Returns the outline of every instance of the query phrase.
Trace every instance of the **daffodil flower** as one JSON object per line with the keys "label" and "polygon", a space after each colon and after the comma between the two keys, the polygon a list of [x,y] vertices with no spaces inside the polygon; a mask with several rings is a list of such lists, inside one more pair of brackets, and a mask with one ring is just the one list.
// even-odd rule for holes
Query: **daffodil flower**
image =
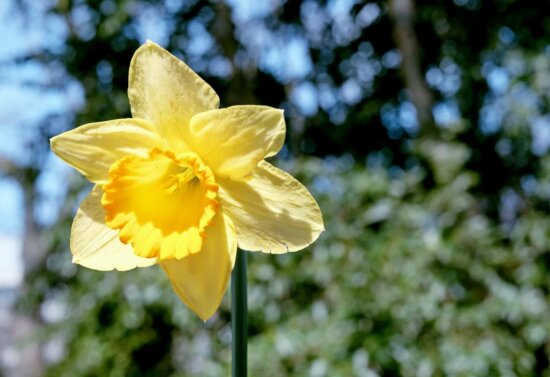
{"label": "daffodil flower", "polygon": [[175,291],[187,306],[204,320],[212,316],[218,307],[227,287],[237,248],[268,253],[283,253],[300,250],[313,242],[324,229],[319,207],[306,188],[291,176],[264,160],[280,151],[285,137],[285,123],[282,111],[267,106],[235,106],[219,110],[219,99],[214,90],[185,64],[156,44],[148,41],[135,52],[130,65],[128,94],[133,118],[86,124],[51,139],[51,149],[62,159],[81,173],[95,185],[78,210],[72,226],[70,245],[74,263],[96,270],[126,270],[160,264],[168,276]]}

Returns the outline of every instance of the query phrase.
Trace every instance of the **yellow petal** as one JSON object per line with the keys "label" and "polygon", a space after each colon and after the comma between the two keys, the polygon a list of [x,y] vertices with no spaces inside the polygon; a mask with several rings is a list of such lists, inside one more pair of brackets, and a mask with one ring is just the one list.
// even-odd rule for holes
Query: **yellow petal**
{"label": "yellow petal", "polygon": [[249,176],[261,160],[277,153],[283,145],[285,136],[285,124],[282,110],[264,106],[235,106],[224,109],[214,110],[198,114],[192,118],[190,128],[191,146],[201,157],[206,164],[212,169],[217,176],[239,180]]}
{"label": "yellow petal", "polygon": [[253,251],[260,251],[268,253],[282,253],[300,250],[315,241],[324,229],[321,211],[314,199],[305,187],[290,175],[262,160],[248,181],[218,180],[220,202],[224,211],[234,222],[237,233],[238,244],[241,249]]}
{"label": "yellow petal", "polygon": [[63,160],[83,174],[86,178],[95,183],[104,183],[108,178],[108,170],[113,163],[125,155],[136,155],[140,156],[147,155],[148,151],[156,145],[160,145],[160,140],[152,125],[142,120],[136,119],[121,119],[109,121],[87,124],[52,138],[50,142],[52,151]]}
{"label": "yellow petal", "polygon": [[147,267],[157,263],[155,258],[150,259],[139,257],[133,252],[131,247],[120,242],[117,231],[111,229],[104,223],[105,213],[101,204],[102,189],[97,184],[92,191],[83,202],[78,210],[72,226],[71,235],[70,246],[73,257],[73,262],[92,269],[97,270],[106,271],[116,269],[122,271],[129,270],[138,267]]}
{"label": "yellow petal", "polygon": [[214,180],[213,172],[202,163],[196,154],[189,152],[176,155],[170,151],[153,148],[147,157],[126,156],[113,164],[109,172],[110,180],[103,187],[102,205],[106,213],[105,222],[110,228],[120,230],[119,238],[122,242],[131,244],[134,252],[138,255],[148,258],[157,257],[161,259],[181,259],[190,254],[201,251],[205,230],[212,221],[218,207],[217,194],[218,187]]}
{"label": "yellow petal", "polygon": [[232,221],[219,211],[212,225],[207,228],[203,249],[198,253],[190,255],[180,260],[161,261],[160,264],[167,274],[175,291],[184,303],[203,320],[205,321],[213,315],[219,306],[226,290],[237,248],[235,233]]}
{"label": "yellow petal", "polygon": [[187,141],[189,121],[195,114],[205,111],[218,108],[219,104],[219,98],[213,89],[184,63],[164,49],[152,42],[148,41],[135,52],[130,65],[128,94],[133,117],[145,119],[154,124],[162,138],[168,142],[170,147],[178,153],[187,150],[185,139]]}

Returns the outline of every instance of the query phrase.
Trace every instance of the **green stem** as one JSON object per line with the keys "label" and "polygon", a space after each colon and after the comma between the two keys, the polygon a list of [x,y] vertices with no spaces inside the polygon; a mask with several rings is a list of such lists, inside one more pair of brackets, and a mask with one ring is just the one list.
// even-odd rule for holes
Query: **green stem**
{"label": "green stem", "polygon": [[242,250],[238,250],[236,257],[235,265],[232,272],[231,283],[231,293],[232,301],[231,310],[232,332],[232,377],[247,377],[247,336],[248,332],[247,293],[247,256],[246,252]]}

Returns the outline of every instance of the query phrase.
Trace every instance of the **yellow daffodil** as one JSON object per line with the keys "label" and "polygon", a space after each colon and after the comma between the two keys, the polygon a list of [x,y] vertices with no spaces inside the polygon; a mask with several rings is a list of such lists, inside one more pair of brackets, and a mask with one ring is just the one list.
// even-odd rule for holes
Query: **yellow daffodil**
{"label": "yellow daffodil", "polygon": [[80,172],[95,185],[78,210],[72,226],[70,245],[74,263],[96,270],[127,270],[159,263],[167,274],[175,291],[188,307],[205,321],[216,311],[225,292],[238,246],[244,250],[277,253],[300,250],[313,242],[323,230],[322,216],[317,204],[305,187],[291,176],[266,162],[264,158],[275,155],[284,143],[285,125],[282,110],[262,106],[236,106],[218,110],[220,100],[214,90],[185,64],[156,44],[148,42],[136,51],[130,66],[128,94],[133,118],[88,124],[54,137],[51,141],[52,150],[61,158]]}

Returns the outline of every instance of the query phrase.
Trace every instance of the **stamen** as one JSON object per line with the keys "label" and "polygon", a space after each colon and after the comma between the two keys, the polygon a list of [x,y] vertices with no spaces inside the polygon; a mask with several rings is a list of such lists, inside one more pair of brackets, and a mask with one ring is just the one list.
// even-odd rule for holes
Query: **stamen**
{"label": "stamen", "polygon": [[189,183],[193,180],[195,180],[195,182],[199,182],[199,180],[194,173],[193,169],[189,168],[183,168],[182,172],[177,174],[171,175],[166,179],[166,189],[167,193],[172,194]]}
{"label": "stamen", "polygon": [[201,250],[206,228],[210,225],[218,207],[217,196],[218,187],[211,170],[205,166],[197,155],[192,153],[177,155],[170,151],[154,147],[147,158],[127,156],[114,163],[109,172],[111,180],[103,186],[104,192],[102,203],[106,213],[106,224],[113,229],[120,230],[119,237],[122,242],[132,244],[135,254],[149,258],[156,257],[163,259],[180,259]]}

